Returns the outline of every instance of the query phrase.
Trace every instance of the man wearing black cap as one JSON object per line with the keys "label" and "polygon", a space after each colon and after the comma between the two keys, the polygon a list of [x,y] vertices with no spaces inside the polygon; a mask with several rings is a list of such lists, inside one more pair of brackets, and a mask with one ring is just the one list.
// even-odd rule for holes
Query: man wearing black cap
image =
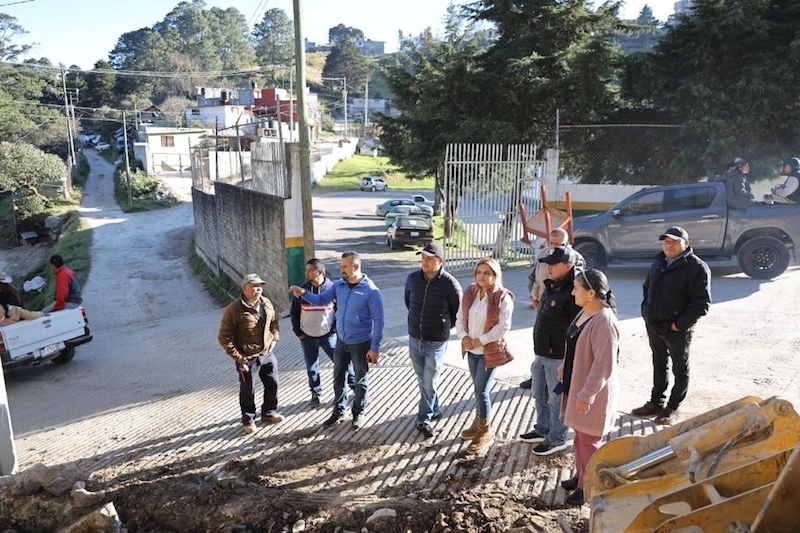
{"label": "man wearing black cap", "polygon": [[420,392],[419,407],[415,425],[426,439],[434,438],[436,432],[430,423],[441,416],[438,394],[438,388],[446,347],[446,343],[455,324],[462,294],[462,288],[457,280],[443,269],[444,257],[444,249],[433,241],[416,254],[421,256],[421,269],[409,274],[405,283],[404,298],[408,312],[409,356],[416,375]]}
{"label": "man wearing black cap", "polygon": [[532,451],[537,455],[547,455],[567,449],[566,439],[567,429],[560,417],[562,395],[558,388],[558,369],[564,359],[566,342],[566,331],[580,309],[576,304],[572,293],[574,286],[574,268],[578,255],[570,246],[560,246],[551,249],[549,253],[538,260],[547,265],[547,278],[545,282],[545,290],[541,298],[533,329],[534,359],[531,369],[532,379],[531,391],[535,402],[536,422],[532,431],[519,435],[522,441],[538,444]]}
{"label": "man wearing black cap", "polygon": [[278,369],[274,348],[279,339],[279,318],[271,301],[262,294],[265,281],[258,275],[253,273],[245,276],[241,282],[242,293],[241,297],[227,306],[224,311],[218,335],[218,341],[227,354],[234,360],[239,378],[240,388],[239,399],[244,430],[248,434],[255,432],[256,406],[254,396],[255,389],[254,372],[258,375],[264,388],[261,416],[262,423],[273,424],[283,421],[284,417],[277,412],[278,396]]}
{"label": "man wearing black cap", "polygon": [[785,182],[781,185],[776,186],[772,188],[772,194],[767,194],[764,198],[766,203],[771,204],[777,203],[788,204],[800,204],[800,158],[792,157],[783,163],[782,175],[786,176]]}
{"label": "man wearing black cap", "polygon": [[[650,400],[642,406],[631,411],[634,416],[656,416],[654,421],[658,424],[671,424],[677,420],[679,406],[687,394],[689,378],[689,353],[694,327],[699,318],[707,314],[711,303],[710,286],[711,275],[708,266],[694,254],[690,246],[688,233],[682,228],[676,226],[666,230],[659,238],[662,242],[663,251],[657,255],[643,286],[642,315],[645,321],[652,354],[653,368],[653,386]],[[664,405],[668,379],[667,372],[671,361],[675,381],[668,402]]]}

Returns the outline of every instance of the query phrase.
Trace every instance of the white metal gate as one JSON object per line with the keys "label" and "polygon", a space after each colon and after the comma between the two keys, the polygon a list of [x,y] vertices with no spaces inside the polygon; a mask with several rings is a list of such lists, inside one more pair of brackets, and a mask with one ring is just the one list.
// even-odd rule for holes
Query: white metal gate
{"label": "white metal gate", "polygon": [[544,172],[544,162],[537,160],[536,145],[449,144],[447,148],[444,170],[444,198],[446,267],[450,270],[472,269],[479,258],[491,255],[503,265],[532,258],[533,248],[521,241],[522,231],[519,219],[519,203],[524,204],[529,214],[541,209],[540,185]]}

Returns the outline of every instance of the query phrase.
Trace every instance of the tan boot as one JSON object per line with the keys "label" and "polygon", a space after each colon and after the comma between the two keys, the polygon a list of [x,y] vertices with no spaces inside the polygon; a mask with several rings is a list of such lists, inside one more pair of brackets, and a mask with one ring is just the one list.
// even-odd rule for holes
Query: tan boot
{"label": "tan boot", "polygon": [[472,440],[476,436],[479,417],[478,419],[477,413],[469,427],[461,432],[461,438],[465,440]]}
{"label": "tan boot", "polygon": [[476,431],[477,433],[470,444],[467,449],[467,453],[471,455],[479,455],[486,451],[490,445],[495,441],[489,425],[489,420],[487,419],[478,418],[477,428]]}

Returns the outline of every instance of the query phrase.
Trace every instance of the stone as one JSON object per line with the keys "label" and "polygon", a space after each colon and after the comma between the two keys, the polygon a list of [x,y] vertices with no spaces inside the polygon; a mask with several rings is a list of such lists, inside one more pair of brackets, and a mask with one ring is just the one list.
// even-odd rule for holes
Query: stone
{"label": "stone", "polygon": [[76,482],[80,480],[83,476],[79,470],[72,465],[66,464],[47,468],[39,473],[38,478],[41,485],[47,492],[54,496],[60,496],[68,494]]}
{"label": "stone", "polygon": [[396,510],[389,508],[383,508],[375,511],[371,516],[366,519],[366,524],[370,524],[375,521],[384,518],[396,518],[397,514]]}
{"label": "stone", "polygon": [[63,221],[61,217],[57,216],[49,216],[44,219],[44,224],[47,229],[59,231],[63,228],[62,227]]}
{"label": "stone", "polygon": [[32,495],[39,491],[42,487],[40,480],[40,474],[48,468],[43,464],[38,463],[14,476],[16,481],[11,490],[12,495]]}
{"label": "stone", "polygon": [[306,530],[306,525],[305,521],[301,519],[296,522],[295,523],[292,527],[292,533],[298,533],[302,532]]}
{"label": "stone", "polygon": [[101,503],[106,499],[106,492],[104,491],[93,492],[89,491],[84,488],[75,488],[71,491],[70,495],[73,501],[74,506],[80,508],[86,508],[95,507]]}
{"label": "stone", "polygon": [[122,527],[121,521],[114,506],[113,502],[109,502],[97,510],[83,517],[73,524],[62,530],[63,533],[121,533]]}

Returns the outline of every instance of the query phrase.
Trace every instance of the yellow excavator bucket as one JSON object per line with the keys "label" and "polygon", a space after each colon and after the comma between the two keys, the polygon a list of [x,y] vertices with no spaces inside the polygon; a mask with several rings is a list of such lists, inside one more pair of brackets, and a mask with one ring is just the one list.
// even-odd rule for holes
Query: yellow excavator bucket
{"label": "yellow excavator bucket", "polygon": [[590,531],[594,533],[666,533],[800,533],[800,418],[791,403],[777,397],[766,399],[746,397],[647,436],[627,436],[608,442],[595,453],[588,465],[584,486],[585,496],[591,507]]}

